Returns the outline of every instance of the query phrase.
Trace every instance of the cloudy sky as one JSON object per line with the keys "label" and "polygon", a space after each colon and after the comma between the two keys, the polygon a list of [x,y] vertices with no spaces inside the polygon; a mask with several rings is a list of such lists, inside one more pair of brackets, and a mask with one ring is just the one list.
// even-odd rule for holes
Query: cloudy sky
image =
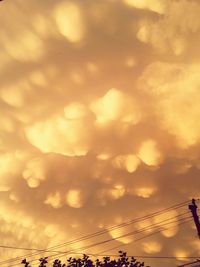
{"label": "cloudy sky", "polygon": [[[195,0],[5,0],[0,3],[0,184],[0,245],[43,249],[146,215],[199,196],[200,180],[200,74],[200,0]],[[175,256],[177,260],[171,261],[145,260],[153,266],[175,266],[181,263],[179,256],[199,256],[200,246],[192,221],[184,225],[174,222],[173,228],[167,229],[163,226],[160,233],[136,242],[136,235],[114,240],[116,237],[171,218],[179,219],[179,215],[187,212],[187,203],[184,207],[114,231],[108,231],[105,235],[59,248],[66,251],[111,238],[113,242],[85,250],[89,253],[99,253],[104,250],[120,245],[132,255],[161,256]],[[1,261],[23,255],[28,252],[12,249],[0,249]],[[117,250],[111,250],[106,253],[117,253]],[[28,259],[38,259],[38,255]]]}

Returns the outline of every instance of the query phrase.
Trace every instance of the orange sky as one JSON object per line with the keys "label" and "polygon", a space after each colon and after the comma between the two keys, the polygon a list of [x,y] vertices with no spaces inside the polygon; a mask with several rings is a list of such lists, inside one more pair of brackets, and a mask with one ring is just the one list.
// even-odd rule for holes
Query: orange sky
{"label": "orange sky", "polygon": [[[5,0],[0,3],[0,192],[0,245],[44,248],[138,217],[199,196],[200,182],[199,178],[200,170],[200,55],[199,51],[200,39],[200,0],[47,0],[43,1],[27,0]],[[200,251],[200,246],[192,222],[182,227],[176,226],[170,231],[165,229],[159,234],[134,243],[135,237],[127,237],[109,244],[87,251],[96,253],[120,244],[129,244],[124,247],[130,254],[147,255],[196,256]],[[167,214],[118,231],[113,231],[92,241],[97,241],[123,234],[179,214],[175,210]],[[6,250],[0,249],[1,261],[20,255],[24,255],[25,251]],[[165,261],[145,261],[155,267],[162,266],[166,267],[173,263]],[[90,242],[79,242],[79,247]],[[74,249],[75,245],[64,249]],[[181,262],[173,261],[174,266]],[[188,211],[186,205],[182,212]]]}

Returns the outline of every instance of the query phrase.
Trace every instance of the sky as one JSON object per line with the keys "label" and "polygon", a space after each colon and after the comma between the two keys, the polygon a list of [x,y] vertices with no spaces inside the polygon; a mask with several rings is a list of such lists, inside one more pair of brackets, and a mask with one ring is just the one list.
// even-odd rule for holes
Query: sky
{"label": "sky", "polygon": [[[152,213],[199,196],[200,176],[200,51],[200,0],[50,0],[41,1],[29,0],[5,0],[0,2],[0,187],[0,245],[43,249]],[[188,211],[187,204],[182,207],[133,225],[113,231],[109,231],[103,236],[62,247],[64,251],[80,248],[86,245],[112,238],[112,242],[79,252],[99,253],[119,245],[131,255],[162,256],[175,256],[175,261],[146,259],[145,262],[153,267],[177,266],[185,261],[180,261],[181,256],[198,256],[200,252],[200,244],[192,221],[179,226],[179,215]],[[161,232],[136,242],[138,236],[134,235],[115,240],[116,237],[174,217],[173,228],[166,229],[170,225],[161,227]],[[0,248],[1,261],[25,255],[28,251]],[[32,256],[28,259],[36,259],[40,256]],[[106,252],[116,254],[117,250]],[[5,263],[1,266],[9,266]]]}

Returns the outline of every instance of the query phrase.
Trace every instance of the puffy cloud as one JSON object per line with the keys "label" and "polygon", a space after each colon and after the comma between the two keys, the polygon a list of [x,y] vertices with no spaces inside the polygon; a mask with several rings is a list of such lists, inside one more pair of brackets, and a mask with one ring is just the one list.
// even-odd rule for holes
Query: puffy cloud
{"label": "puffy cloud", "polygon": [[[79,120],[73,120],[67,119],[63,116],[57,116],[43,122],[39,122],[26,128],[25,130],[27,137],[33,145],[40,149],[41,151],[46,153],[50,152],[59,153],[65,155],[84,155],[88,152],[89,142],[89,129],[86,128],[83,121]],[[71,116],[66,114],[70,112],[65,109],[65,116]],[[72,117],[78,114],[71,114]]]}
{"label": "puffy cloud", "polygon": [[[158,215],[158,216],[154,218],[154,220],[156,224],[160,224],[160,228],[162,229],[162,234],[167,237],[171,237],[175,235],[177,233],[178,229],[178,217],[177,219],[178,214],[174,209],[174,211],[172,210],[163,215]],[[171,222],[169,219],[169,218],[173,218]]]}
{"label": "puffy cloud", "polygon": [[[112,1],[87,1],[87,5],[79,1],[43,1],[40,5],[35,1],[1,1],[0,18],[1,25],[0,78],[0,227],[2,244],[29,247],[45,248],[121,223],[141,217],[192,197],[198,197],[200,161],[199,154],[199,84],[199,1],[138,1],[134,0]],[[185,224],[185,230],[179,223],[179,215],[186,211],[187,205],[179,209],[135,223],[117,230],[107,231],[105,235],[94,239],[73,244],[69,248],[76,248],[108,238],[113,238],[113,242],[106,247],[97,245],[92,253],[122,245],[131,254],[141,255],[146,253],[159,255],[192,256],[199,252],[199,248],[193,239],[195,230],[191,223]],[[1,260],[17,256],[19,252],[9,250],[1,252]],[[170,218],[176,221],[169,225],[158,226],[160,233],[153,235],[155,229],[150,227],[154,224],[162,224]],[[123,235],[135,231],[143,232],[118,239],[119,235]],[[153,234],[139,243],[133,242],[147,234]],[[147,264],[156,266],[161,264],[147,259]],[[164,261],[162,266],[169,266]]]}
{"label": "puffy cloud", "polygon": [[176,135],[179,145],[186,147],[193,145],[199,141],[199,133],[200,129],[199,124],[199,111],[198,107],[199,97],[199,87],[200,81],[198,73],[199,73],[199,65],[195,65],[173,64],[157,62],[149,66],[146,70],[141,79],[141,87],[146,91],[150,92],[151,96],[155,97],[157,113],[160,118],[163,128],[166,128],[170,133]]}
{"label": "puffy cloud", "polygon": [[168,0],[165,1],[161,0],[162,1],[156,0],[149,0],[151,1],[145,0],[124,0],[124,4],[125,3],[131,7],[134,7],[140,9],[146,9],[155,12],[159,14],[161,14],[165,13],[166,8],[169,2]]}
{"label": "puffy cloud", "polygon": [[65,117],[68,119],[79,119],[86,116],[87,115],[87,111],[85,107],[85,106],[80,103],[71,103],[71,104],[65,107],[64,109]]}
{"label": "puffy cloud", "polygon": [[151,254],[160,252],[162,248],[162,246],[159,242],[155,241],[151,241],[149,242],[145,242],[143,243],[144,251],[147,253]]}
{"label": "puffy cloud", "polygon": [[84,35],[84,28],[83,23],[84,25],[83,19],[81,15],[81,11],[77,5],[73,3],[67,2],[69,3],[62,3],[58,4],[55,8],[55,19],[59,30],[61,34],[67,38],[70,42],[77,42],[81,41]]}
{"label": "puffy cloud", "polygon": [[41,158],[36,158],[29,161],[28,162],[22,174],[23,178],[26,180],[27,180],[28,185],[33,188],[38,187],[41,181],[45,180],[46,178],[45,164],[44,163]]}
{"label": "puffy cloud", "polygon": [[139,187],[135,189],[135,192],[137,196],[145,198],[148,198],[152,196],[152,194],[154,194],[156,190],[156,188],[152,187]]}
{"label": "puffy cloud", "polygon": [[139,158],[146,164],[152,166],[157,166],[159,163],[161,159],[161,154],[156,145],[156,142],[153,140],[147,140],[142,143],[138,153]]}
{"label": "puffy cloud", "polygon": [[[109,233],[111,236],[112,237],[118,241],[122,243],[127,244],[131,243],[134,239],[134,237],[132,236],[126,236],[126,234],[130,233],[126,230],[128,229],[118,229],[116,230],[110,230]],[[123,235],[125,236],[120,238],[118,237],[123,236]]]}
{"label": "puffy cloud", "polygon": [[71,189],[67,192],[66,197],[66,202],[70,207],[77,208],[81,208],[83,205],[83,192],[79,189]]}
{"label": "puffy cloud", "polygon": [[128,171],[130,173],[132,173],[137,170],[138,166],[140,165],[140,161],[138,157],[134,155],[130,154],[128,155],[119,155],[113,159],[113,166],[120,169],[124,169]]}
{"label": "puffy cloud", "polygon": [[129,123],[136,124],[140,121],[141,117],[141,114],[137,105],[134,100],[134,99],[131,100],[119,90],[112,88],[101,98],[97,100],[91,104],[91,110],[95,113],[97,120],[97,122],[102,124],[118,120]]}
{"label": "puffy cloud", "polygon": [[53,208],[60,208],[62,205],[61,200],[61,196],[59,192],[54,193],[52,195],[52,193],[47,196],[47,198],[44,203],[47,204],[51,205]]}
{"label": "puffy cloud", "polygon": [[[199,32],[200,28],[200,20],[198,15],[200,9],[199,2],[194,1],[183,0],[185,1],[171,1],[171,3],[167,1],[156,1],[155,0],[156,4],[152,3],[152,7],[158,7],[158,13],[164,13],[158,20],[150,19],[146,19],[146,18],[142,20],[137,33],[137,36],[139,40],[145,43],[149,43],[157,50],[163,53],[172,52],[174,55],[178,56],[183,54],[191,44],[189,40],[195,36]],[[147,2],[151,5],[151,1],[140,1],[143,3],[143,7],[148,7],[147,3],[142,2]]]}

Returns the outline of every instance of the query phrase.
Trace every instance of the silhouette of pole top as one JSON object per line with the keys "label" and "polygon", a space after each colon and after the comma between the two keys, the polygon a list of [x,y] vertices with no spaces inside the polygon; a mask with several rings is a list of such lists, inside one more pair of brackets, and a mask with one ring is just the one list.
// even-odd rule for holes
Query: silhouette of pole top
{"label": "silhouette of pole top", "polygon": [[197,212],[198,206],[196,205],[196,201],[193,197],[192,202],[192,203],[188,205],[190,206],[188,206],[190,211],[191,211],[193,218],[197,231],[199,237],[200,239],[200,225],[199,218]]}

